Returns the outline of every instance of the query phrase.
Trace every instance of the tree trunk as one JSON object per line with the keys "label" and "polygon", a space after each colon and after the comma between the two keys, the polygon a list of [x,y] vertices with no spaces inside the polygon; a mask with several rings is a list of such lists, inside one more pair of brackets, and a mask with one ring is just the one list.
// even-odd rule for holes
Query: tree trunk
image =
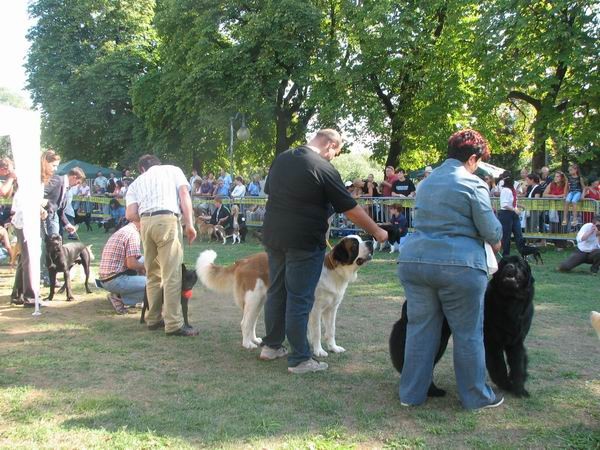
{"label": "tree trunk", "polygon": [[532,172],[539,172],[541,168],[546,164],[546,143],[548,136],[548,114],[546,113],[544,105],[536,112],[535,120],[533,125],[534,131],[533,156],[532,159]]}
{"label": "tree trunk", "polygon": [[202,170],[203,162],[200,158],[198,151],[199,150],[193,150],[192,161],[192,168],[196,170],[198,174],[202,174]]}
{"label": "tree trunk", "polygon": [[394,119],[392,121],[392,125],[390,139],[390,145],[386,162],[385,166],[391,166],[397,168],[400,156],[404,150],[402,139],[402,131],[404,123],[400,120]]}
{"label": "tree trunk", "polygon": [[276,129],[275,156],[279,155],[279,154],[288,149],[288,136],[287,136],[289,120],[288,119],[288,114],[286,110],[282,108],[277,108],[276,115]]}

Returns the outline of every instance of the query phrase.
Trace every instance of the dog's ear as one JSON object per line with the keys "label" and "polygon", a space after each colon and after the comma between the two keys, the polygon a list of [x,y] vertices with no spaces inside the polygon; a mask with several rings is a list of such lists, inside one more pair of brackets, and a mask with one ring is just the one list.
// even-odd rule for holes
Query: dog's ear
{"label": "dog's ear", "polygon": [[184,263],[182,263],[182,273],[186,273],[187,271],[186,267]]}
{"label": "dog's ear", "polygon": [[357,239],[353,238],[345,238],[336,245],[332,251],[333,255],[333,259],[338,261],[344,265],[351,265],[358,256],[359,252],[359,244]]}

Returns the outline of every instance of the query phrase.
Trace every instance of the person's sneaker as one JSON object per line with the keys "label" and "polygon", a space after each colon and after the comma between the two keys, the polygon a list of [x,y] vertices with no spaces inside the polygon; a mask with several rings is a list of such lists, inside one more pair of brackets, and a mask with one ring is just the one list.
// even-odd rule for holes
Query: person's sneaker
{"label": "person's sneaker", "polygon": [[316,361],[315,359],[311,359],[304,361],[294,367],[288,367],[288,372],[295,374],[302,374],[314,372],[323,371],[328,368],[328,364],[323,362]]}
{"label": "person's sneaker", "polygon": [[261,350],[259,357],[259,359],[267,361],[273,360],[287,356],[288,352],[286,348],[282,346],[277,349],[264,345]]}
{"label": "person's sneaker", "polygon": [[118,314],[125,314],[127,311],[127,309],[120,298],[112,294],[108,294],[107,297],[113,307],[117,313]]}
{"label": "person's sneaker", "polygon": [[496,396],[495,400],[491,403],[487,405],[482,407],[481,409],[488,409],[495,408],[503,404],[504,400],[504,397],[502,396]]}

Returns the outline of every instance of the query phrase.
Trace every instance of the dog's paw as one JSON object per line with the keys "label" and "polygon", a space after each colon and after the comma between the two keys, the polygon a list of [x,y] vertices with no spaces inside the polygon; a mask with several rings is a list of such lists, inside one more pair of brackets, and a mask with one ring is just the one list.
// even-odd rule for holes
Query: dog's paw
{"label": "dog's paw", "polygon": [[258,347],[258,345],[251,341],[244,341],[242,345],[243,347],[250,350],[254,349]]}
{"label": "dog's paw", "polygon": [[328,354],[324,349],[320,348],[321,349],[316,349],[313,351],[313,355],[316,357],[327,357],[328,355]]}
{"label": "dog's paw", "polygon": [[252,341],[256,344],[258,345],[262,344],[262,338],[255,337]]}
{"label": "dog's paw", "polygon": [[346,351],[345,348],[342,347],[337,345],[333,345],[328,347],[331,352],[337,353],[341,353]]}
{"label": "dog's paw", "polygon": [[516,388],[512,390],[512,393],[518,398],[524,398],[522,397],[528,398],[530,395],[528,391],[524,388]]}

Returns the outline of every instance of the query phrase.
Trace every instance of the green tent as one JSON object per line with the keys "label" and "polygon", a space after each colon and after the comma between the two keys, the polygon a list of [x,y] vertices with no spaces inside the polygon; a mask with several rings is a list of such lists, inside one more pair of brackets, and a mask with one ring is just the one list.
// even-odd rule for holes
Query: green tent
{"label": "green tent", "polygon": [[117,174],[116,170],[95,165],[84,161],[76,160],[73,160],[60,164],[57,169],[57,174],[62,175],[67,174],[72,168],[77,167],[81,168],[84,172],[87,178],[95,178],[98,172],[102,172],[104,176],[108,177],[111,172]]}

